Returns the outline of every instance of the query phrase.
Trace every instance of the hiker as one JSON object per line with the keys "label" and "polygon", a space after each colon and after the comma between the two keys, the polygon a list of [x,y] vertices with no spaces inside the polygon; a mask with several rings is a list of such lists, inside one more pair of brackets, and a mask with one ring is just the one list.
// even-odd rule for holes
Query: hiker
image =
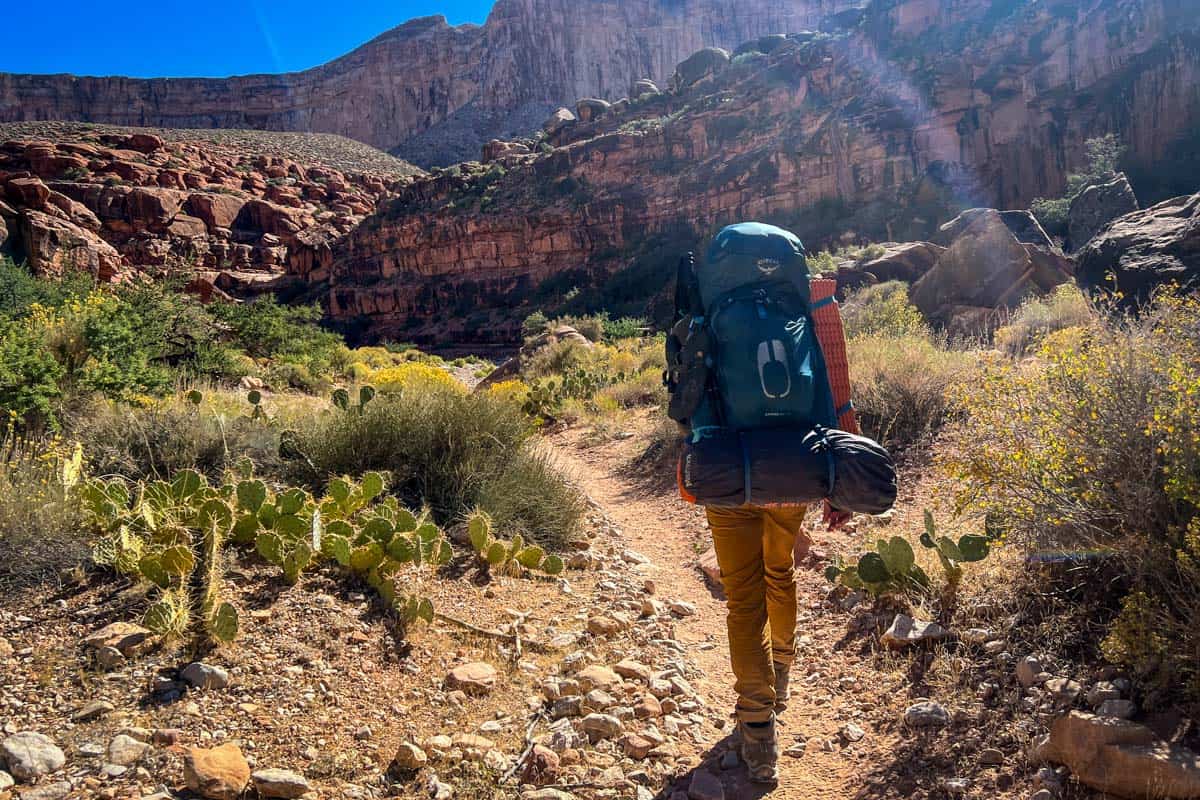
{"label": "hiker", "polygon": [[[720,230],[699,263],[690,255],[681,260],[676,295],[676,323],[667,339],[669,415],[689,429],[678,477],[683,498],[705,506],[728,606],[727,622],[741,756],[753,782],[774,782],[778,779],[776,717],[787,705],[796,634],[795,552],[806,553],[810,540],[802,528],[808,504],[824,501],[824,521],[832,529],[845,524],[852,510],[881,511],[895,501],[895,474],[885,450],[857,434],[845,371],[840,317],[825,338],[842,340],[826,345],[815,316],[824,308],[836,317],[832,281],[810,281],[802,245],[793,234],[768,224],[740,223]],[[826,349],[838,357],[832,373],[826,366]],[[836,509],[829,496],[844,504]]]}

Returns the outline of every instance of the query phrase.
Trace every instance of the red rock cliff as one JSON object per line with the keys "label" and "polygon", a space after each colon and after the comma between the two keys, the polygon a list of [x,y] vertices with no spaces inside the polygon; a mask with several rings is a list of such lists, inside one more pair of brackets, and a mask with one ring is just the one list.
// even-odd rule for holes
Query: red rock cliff
{"label": "red rock cliff", "polygon": [[[586,0],[498,0],[486,24],[450,27],[441,16],[414,20],[384,34],[339,59],[303,72],[215,79],[150,79],[0,74],[0,121],[73,120],[125,125],[194,128],[236,128],[337,133],[385,149],[395,149],[411,135],[444,124],[443,147],[465,136],[472,153],[485,138],[468,121],[473,114],[505,116],[529,107],[536,117],[549,105],[568,104],[587,94],[613,99],[624,96],[633,80],[644,77],[666,79],[679,60],[706,45],[731,47],[761,35],[809,28],[854,4],[852,0],[617,0],[603,3]],[[453,153],[433,147],[426,154],[440,163]]]}
{"label": "red rock cliff", "polygon": [[839,37],[797,37],[771,54],[734,64],[695,85],[552,133],[541,153],[492,147],[497,163],[418,182],[334,246],[329,310],[335,317],[364,323],[373,336],[433,340],[449,337],[482,341],[513,335],[513,321],[542,304],[553,304],[575,288],[614,308],[637,307],[662,289],[678,252],[727,222],[753,218],[785,224],[816,245],[847,232],[874,239],[923,238],[965,206],[1024,207],[1032,198],[1060,193],[1068,171],[1081,166],[1084,140],[1109,131],[1119,133],[1137,163],[1156,164],[1174,144],[1200,127],[1200,24],[1182,0],[1086,0],[1070,3],[911,0],[875,3],[853,33]]}

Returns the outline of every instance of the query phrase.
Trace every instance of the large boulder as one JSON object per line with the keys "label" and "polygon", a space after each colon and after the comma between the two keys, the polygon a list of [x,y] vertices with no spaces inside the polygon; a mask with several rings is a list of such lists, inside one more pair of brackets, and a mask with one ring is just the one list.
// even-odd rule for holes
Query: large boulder
{"label": "large boulder", "polygon": [[1113,220],[1138,210],[1139,206],[1133,190],[1124,173],[1118,173],[1108,181],[1090,185],[1073,198],[1070,204],[1068,214],[1068,239],[1071,250],[1080,250]]}
{"label": "large boulder", "polygon": [[964,307],[990,309],[1018,304],[1024,295],[1025,285],[1033,273],[1030,255],[1008,228],[997,211],[986,209],[974,215],[927,273],[911,287],[910,298],[927,318],[941,324],[947,324],[956,313],[952,309]]}
{"label": "large boulder", "polygon": [[565,107],[560,107],[543,123],[542,130],[548,135],[554,135],[563,128],[575,122],[576,118],[575,114]]}
{"label": "large boulder", "polygon": [[545,347],[564,341],[574,342],[580,347],[591,348],[593,343],[571,326],[561,325],[552,330],[538,335],[524,344],[518,353],[501,364],[481,381],[476,387],[477,392],[503,381],[520,377],[524,365],[532,356]]}
{"label": "large boulder", "polygon": [[208,193],[193,193],[188,198],[185,204],[184,209],[189,215],[201,219],[210,232],[214,232],[218,229],[231,229],[246,201],[242,198],[226,194]]}
{"label": "large boulder", "polygon": [[926,242],[890,243],[884,243],[884,254],[847,266],[838,266],[838,288],[841,293],[861,286],[897,280],[913,284],[929,271],[945,251],[944,247]]}
{"label": "large boulder", "polygon": [[576,115],[580,122],[587,123],[601,118],[610,113],[612,106],[609,102],[602,99],[594,98],[585,98],[579,100],[576,105]]}
{"label": "large boulder", "polygon": [[671,86],[676,92],[694,85],[707,77],[718,74],[726,68],[730,62],[729,52],[721,48],[709,47],[696,52],[683,61],[679,63],[671,80]]}
{"label": "large boulder", "polygon": [[70,222],[41,212],[27,209],[20,214],[20,234],[26,260],[33,273],[44,276],[57,276],[76,271],[85,271],[102,281],[112,281],[122,269],[122,257],[113,247],[93,233]]}
{"label": "large boulder", "polygon": [[1168,200],[1144,210],[1133,212],[1114,221],[1083,248],[1077,255],[1076,279],[1082,287],[1093,293],[1119,291],[1121,300],[1127,307],[1146,301],[1158,286],[1174,284],[1186,289],[1200,287],[1200,194]]}
{"label": "large boulder", "polygon": [[1163,742],[1146,726],[1126,720],[1074,711],[1055,720],[1048,736],[1037,749],[1042,759],[1068,766],[1074,778],[1090,787],[1107,794],[1132,800],[1200,799],[1200,755],[1179,745]]}

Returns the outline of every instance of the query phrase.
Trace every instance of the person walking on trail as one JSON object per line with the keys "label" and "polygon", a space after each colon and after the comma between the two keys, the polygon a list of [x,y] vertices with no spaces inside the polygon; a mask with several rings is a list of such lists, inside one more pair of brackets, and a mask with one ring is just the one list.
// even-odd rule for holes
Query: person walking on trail
{"label": "person walking on trail", "polygon": [[778,776],[777,715],[785,709],[789,696],[789,676],[795,653],[797,609],[794,553],[806,551],[810,540],[802,528],[807,507],[823,501],[825,522],[831,529],[845,524],[853,510],[879,514],[895,501],[895,471],[884,449],[857,434],[845,360],[845,342],[834,298],[835,280],[810,280],[802,244],[792,233],[762,223],[742,223],[721,229],[699,262],[690,254],[680,261],[676,292],[676,322],[667,338],[668,414],[688,430],[676,474],[682,498],[705,507],[727,600],[727,622],[741,756],[753,781],[774,783]]}
{"label": "person walking on trail", "polygon": [[[765,782],[777,781],[778,743],[774,720],[788,706],[790,670],[795,656],[797,612],[794,553],[806,551],[811,541],[802,527],[807,510],[805,506],[774,508],[746,506],[728,508],[710,506],[705,508],[727,602],[727,626],[732,670],[735,678],[736,706],[742,757],[753,780]],[[850,515],[831,512],[827,506],[826,519],[833,527],[843,524]]]}

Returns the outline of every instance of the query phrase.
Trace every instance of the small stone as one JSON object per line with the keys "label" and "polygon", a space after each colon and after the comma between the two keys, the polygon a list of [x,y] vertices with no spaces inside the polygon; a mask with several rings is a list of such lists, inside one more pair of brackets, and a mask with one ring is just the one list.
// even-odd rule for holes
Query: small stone
{"label": "small stone", "polygon": [[644,697],[635,704],[634,709],[635,716],[640,719],[654,718],[662,716],[663,710],[659,700],[652,695],[649,695]]}
{"label": "small stone", "polygon": [[625,659],[617,663],[613,668],[614,672],[623,677],[633,679],[648,681],[652,674],[651,667],[631,659]]}
{"label": "small stone", "polygon": [[73,788],[70,782],[64,781],[60,781],[41,785],[34,788],[23,790],[21,794],[21,800],[62,800],[70,794]]}
{"label": "small stone", "polygon": [[623,725],[617,717],[608,714],[592,713],[582,718],[580,725],[582,729],[593,743],[603,739],[613,738],[621,733],[623,729]]}
{"label": "small stone", "polygon": [[696,607],[691,603],[680,600],[670,600],[666,602],[670,611],[680,617],[688,617],[693,616],[696,612]]}
{"label": "small stone", "polygon": [[656,743],[644,737],[637,734],[627,734],[621,738],[621,744],[622,752],[628,757],[637,760],[642,760],[646,758],[656,745]]}
{"label": "small stone", "polygon": [[575,795],[555,788],[547,787],[545,788],[527,790],[520,795],[521,800],[575,800]]}
{"label": "small stone", "polygon": [[945,640],[951,635],[947,629],[935,622],[919,621],[903,614],[898,614],[881,638],[881,642],[886,646],[897,650],[912,646]]}
{"label": "small stone", "polygon": [[587,629],[590,634],[599,637],[604,637],[612,635],[620,631],[623,627],[618,620],[606,615],[599,615],[588,618]]}
{"label": "small stone", "polygon": [[941,785],[944,791],[953,796],[957,797],[966,794],[970,786],[970,782],[966,779],[962,778],[949,778],[941,781]]}
{"label": "small stone", "polygon": [[615,671],[601,665],[591,665],[579,671],[575,677],[579,684],[582,691],[587,692],[597,688],[607,690],[620,682],[620,678]]}
{"label": "small stone", "polygon": [[[428,763],[428,756],[420,747],[410,742],[404,742],[399,746],[393,762],[400,770],[417,770],[422,768]],[[449,750],[450,742],[447,738],[446,745],[445,750]]]}
{"label": "small stone", "polygon": [[125,658],[132,657],[146,648],[155,638],[151,631],[141,626],[131,623],[118,621],[110,624],[86,637],[83,641],[84,645],[95,650],[99,650],[106,647],[115,649]]}
{"label": "small stone", "polygon": [[209,800],[235,800],[245,789],[250,780],[251,775],[249,766],[239,747],[231,742],[211,749],[189,748],[184,756],[184,781],[187,788]]}
{"label": "small stone", "polygon": [[191,687],[196,688],[217,690],[227,688],[230,680],[228,672],[223,668],[198,662],[193,662],[185,667],[180,674],[181,679]]}
{"label": "small stone", "polygon": [[118,734],[110,743],[108,749],[108,758],[111,763],[124,767],[133,766],[145,753],[149,749],[150,745],[124,734]]}
{"label": "small stone", "polygon": [[1030,795],[1029,800],[1056,800],[1056,795],[1047,789],[1040,789]]}
{"label": "small stone", "polygon": [[803,741],[793,743],[793,744],[784,749],[783,755],[793,758],[800,758],[805,754],[807,747],[807,742]]}
{"label": "small stone", "polygon": [[578,695],[570,695],[559,698],[552,703],[550,709],[552,718],[556,720],[564,718],[581,716],[583,708],[583,698]]}
{"label": "small stone", "polygon": [[18,781],[31,782],[42,776],[56,772],[64,766],[66,761],[63,751],[48,737],[42,734],[30,731],[15,733],[0,742],[0,762],[6,763],[8,772]]}
{"label": "small stone", "polygon": [[550,748],[538,744],[533,746],[528,757],[525,762],[521,778],[523,783],[537,785],[555,782],[561,762],[559,755]]}
{"label": "small stone", "polygon": [[0,792],[3,792],[11,788],[15,783],[13,778],[7,771],[0,771]]}
{"label": "small stone", "polygon": [[1041,663],[1035,656],[1026,656],[1017,663],[1016,670],[1016,675],[1018,680],[1022,687],[1028,688],[1047,679],[1041,677],[1045,672]]}
{"label": "small stone", "polygon": [[949,723],[950,719],[949,715],[945,708],[935,701],[923,700],[908,707],[904,714],[904,721],[906,725],[912,728],[941,727]]}
{"label": "small stone", "polygon": [[697,769],[693,774],[692,779],[688,787],[687,794],[688,800],[724,800],[725,796],[723,787],[719,778],[707,770]]}
{"label": "small stone", "polygon": [[469,694],[479,696],[488,694],[494,689],[498,674],[496,669],[491,665],[485,662],[475,662],[458,666],[451,670],[446,679],[446,686],[450,689],[459,689]]}
{"label": "small stone", "polygon": [[1065,678],[1053,678],[1044,682],[1044,688],[1057,700],[1064,703],[1072,703],[1079,696],[1082,691],[1082,687],[1078,682]]}
{"label": "small stone", "polygon": [[302,797],[312,791],[312,787],[304,776],[292,771],[281,769],[263,769],[255,771],[252,775],[251,779],[257,792],[264,798],[279,798],[283,800],[292,800]]}
{"label": "small stone", "polygon": [[979,763],[984,766],[1001,766],[1004,762],[1004,755],[1002,751],[996,748],[986,748],[980,752],[979,759]]}
{"label": "small stone", "polygon": [[1134,716],[1137,712],[1137,707],[1133,701],[1126,699],[1109,699],[1100,704],[1097,713],[1102,716],[1114,717],[1122,719],[1128,719]]}
{"label": "small stone", "polygon": [[626,549],[621,552],[621,559],[627,563],[638,565],[648,564],[652,560],[640,553],[631,549]]}
{"label": "small stone", "polygon": [[853,723],[846,723],[841,729],[841,735],[847,740],[851,742],[856,742],[860,741],[866,736],[866,732],[860,727]]}
{"label": "small stone", "polygon": [[3,637],[0,637],[0,659],[7,659],[13,655],[14,649],[10,642]]}
{"label": "small stone", "polygon": [[99,718],[115,710],[115,706],[107,701],[101,700],[97,700],[89,703],[82,707],[72,718],[74,722],[88,722]]}

